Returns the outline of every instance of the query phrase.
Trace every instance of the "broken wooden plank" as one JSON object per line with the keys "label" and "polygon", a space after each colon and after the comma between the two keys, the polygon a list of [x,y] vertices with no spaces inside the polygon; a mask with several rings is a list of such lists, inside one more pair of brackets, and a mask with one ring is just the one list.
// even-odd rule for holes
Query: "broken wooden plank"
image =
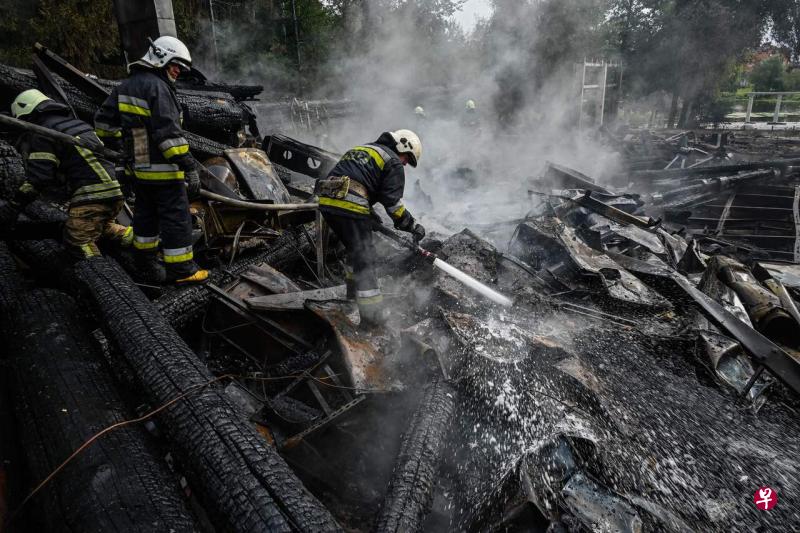
{"label": "broken wooden plank", "polygon": [[303,310],[305,301],[320,301],[338,299],[344,299],[346,296],[346,285],[340,285],[334,287],[312,290],[256,297],[245,299],[245,303],[252,309],[262,311]]}

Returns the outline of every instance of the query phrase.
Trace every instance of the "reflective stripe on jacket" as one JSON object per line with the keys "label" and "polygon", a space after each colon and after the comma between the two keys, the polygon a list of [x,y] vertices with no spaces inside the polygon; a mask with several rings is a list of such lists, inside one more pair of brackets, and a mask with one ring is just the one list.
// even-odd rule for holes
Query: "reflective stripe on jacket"
{"label": "reflective stripe on jacket", "polygon": [[137,69],[125,80],[117,86],[95,114],[95,128],[98,135],[110,138],[122,138],[126,151],[132,151],[136,137],[133,131],[144,131],[147,137],[141,141],[145,144],[144,157],[140,152],[136,164],[130,163],[135,160],[133,152],[127,154],[130,168],[127,173],[147,182],[162,182],[172,180],[183,180],[185,172],[196,168],[196,163],[191,154],[182,129],[182,111],[174,88],[159,71],[147,69]]}
{"label": "reflective stripe on jacket", "polygon": [[377,142],[354,147],[345,153],[330,173],[330,177],[338,177],[347,176],[365,188],[367,196],[360,195],[351,187],[345,198],[328,198],[321,196],[319,200],[321,210],[352,217],[364,217],[369,216],[371,205],[381,202],[397,228],[405,230],[412,229],[415,221],[402,202],[405,182],[405,173],[402,163],[398,157],[388,146],[389,141],[384,133]]}
{"label": "reflective stripe on jacket", "polygon": [[[56,179],[57,173],[61,173],[64,177],[71,196],[70,201],[71,206],[123,198],[119,184],[115,178],[114,165],[91,150],[86,148],[57,143],[45,137],[32,134],[25,138],[28,150],[26,158],[26,178],[32,185],[39,186]],[[67,107],[52,101],[40,104],[36,112],[30,115],[28,120],[36,124],[80,139],[98,147],[103,146],[90,125],[72,117]]]}

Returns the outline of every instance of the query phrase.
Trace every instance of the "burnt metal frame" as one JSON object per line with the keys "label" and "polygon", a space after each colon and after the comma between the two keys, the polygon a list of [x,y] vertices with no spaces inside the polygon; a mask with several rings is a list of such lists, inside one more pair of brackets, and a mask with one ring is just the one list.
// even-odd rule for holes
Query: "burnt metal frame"
{"label": "burnt metal frame", "polygon": [[[332,354],[328,349],[316,365],[321,367],[320,371],[324,374],[320,377],[313,376],[314,369],[306,371],[290,383],[280,394],[287,395],[303,383],[307,386],[319,405],[325,416],[297,433],[287,438],[279,445],[280,450],[294,447],[306,437],[328,425],[360,403],[366,398],[366,394],[360,393],[354,396],[350,393],[350,389],[346,388],[333,370],[325,361]],[[345,403],[333,410],[322,394],[316,381],[327,378],[331,380]]]}
{"label": "burnt metal frame", "polygon": [[[712,235],[721,239],[748,243],[773,256],[780,256],[789,261],[800,262],[800,214],[798,207],[800,200],[800,185],[792,189],[777,187],[772,190],[766,191],[744,188],[732,191],[723,205],[717,202],[701,202],[687,207],[690,209],[695,208],[722,209],[719,219],[702,215],[689,217],[689,223],[701,224],[707,223],[715,226],[713,230],[703,230],[699,228],[688,228],[692,235]],[[764,234],[760,230],[785,231],[780,225],[794,225],[793,231],[784,235]],[[775,242],[789,241],[793,242],[789,250],[776,250]],[[751,199],[767,201],[773,205],[754,206],[746,204]],[[747,222],[752,222],[753,231],[746,233],[742,231]],[[744,215],[732,216],[737,210],[754,213],[753,215]],[[775,204],[787,204],[791,202],[791,207],[779,207]],[[773,215],[769,220],[764,217],[765,211]],[[740,225],[740,229],[735,229],[733,225]],[[782,213],[785,218],[779,218]]]}
{"label": "burnt metal frame", "polygon": [[217,300],[238,315],[257,327],[280,344],[299,355],[309,350],[313,349],[313,345],[282,327],[280,324],[268,318],[250,311],[240,302],[229,295],[221,288],[213,284],[208,284],[207,286]]}
{"label": "burnt metal frame", "polygon": [[[744,350],[750,355],[757,365],[756,374],[764,371],[759,367],[764,367],[796,393],[800,393],[800,362],[763,335],[741,321],[716,301],[698,289],[685,277],[667,267],[659,267],[631,257],[609,253],[611,257],[627,270],[641,274],[656,276],[673,280],[699,307],[701,312],[722,331],[740,343]],[[752,380],[745,389],[745,395],[756,381]]]}

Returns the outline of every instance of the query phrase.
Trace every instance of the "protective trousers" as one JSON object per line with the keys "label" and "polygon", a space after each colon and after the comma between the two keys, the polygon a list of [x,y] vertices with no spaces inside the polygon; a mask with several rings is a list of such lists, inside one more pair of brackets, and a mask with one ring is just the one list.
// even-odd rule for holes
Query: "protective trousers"
{"label": "protective trousers", "polygon": [[[345,247],[347,252],[346,263],[348,275],[352,272],[355,288],[355,298],[362,319],[374,323],[381,323],[385,321],[386,311],[383,305],[383,299],[374,268],[374,262],[376,255],[373,240],[371,220],[366,218],[355,218],[336,215],[326,211],[323,215],[326,221]],[[352,284],[348,279],[348,299],[352,296]]]}
{"label": "protective trousers", "polygon": [[193,260],[192,235],[192,224],[187,193],[183,181],[171,181],[167,183],[145,183],[140,180],[135,180],[135,188],[136,196],[133,221],[134,235],[134,246],[136,250],[154,262],[160,241],[167,277],[172,281],[192,276],[199,268]]}
{"label": "protective trousers", "polygon": [[96,243],[100,238],[122,244],[128,244],[132,229],[116,223],[115,220],[123,206],[123,199],[113,201],[84,204],[70,207],[64,229],[64,241],[72,255],[79,259],[101,255]]}

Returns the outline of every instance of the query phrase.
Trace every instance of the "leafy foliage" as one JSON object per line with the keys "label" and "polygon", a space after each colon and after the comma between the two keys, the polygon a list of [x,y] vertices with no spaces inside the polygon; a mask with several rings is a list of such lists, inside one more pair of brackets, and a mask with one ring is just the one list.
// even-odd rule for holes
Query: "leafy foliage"
{"label": "leafy foliage", "polygon": [[120,68],[119,38],[116,24],[109,22],[113,20],[111,2],[98,2],[90,0],[0,0],[0,10],[4,15],[0,19],[0,31],[8,38],[3,41],[14,44],[0,46],[0,61],[27,67],[30,63],[30,54],[33,44],[38,41],[56,51],[81,69],[92,71],[101,75],[119,74]]}
{"label": "leafy foliage", "polygon": [[761,62],[755,67],[750,75],[750,81],[753,85],[756,91],[785,91],[785,69],[783,61],[779,56],[773,56]]}

